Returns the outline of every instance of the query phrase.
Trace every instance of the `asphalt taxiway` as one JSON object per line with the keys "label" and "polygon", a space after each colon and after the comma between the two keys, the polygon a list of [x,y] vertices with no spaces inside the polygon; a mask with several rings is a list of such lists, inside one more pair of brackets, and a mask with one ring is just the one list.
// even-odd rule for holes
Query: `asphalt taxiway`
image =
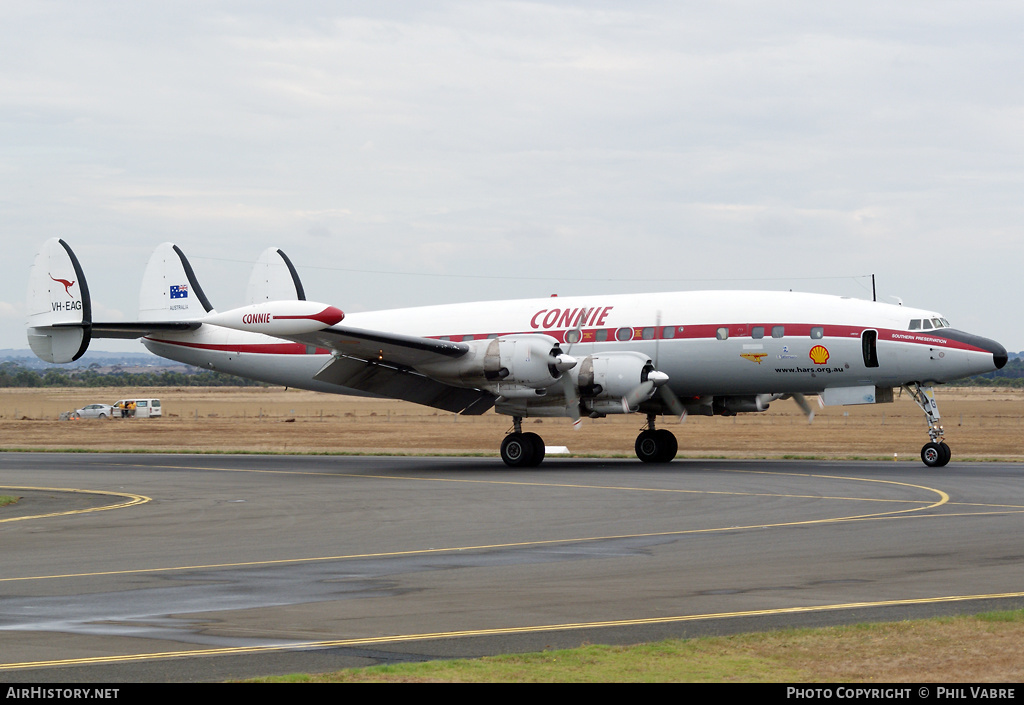
{"label": "asphalt taxiway", "polygon": [[539,469],[509,470],[498,459],[448,458],[0,453],[0,492],[24,498],[0,513],[0,682],[119,682],[213,680],[394,662],[745,631],[782,626],[842,623],[1021,607],[1024,600],[1024,465],[954,462],[939,470],[916,463],[680,460],[660,467],[629,460],[548,459]]}

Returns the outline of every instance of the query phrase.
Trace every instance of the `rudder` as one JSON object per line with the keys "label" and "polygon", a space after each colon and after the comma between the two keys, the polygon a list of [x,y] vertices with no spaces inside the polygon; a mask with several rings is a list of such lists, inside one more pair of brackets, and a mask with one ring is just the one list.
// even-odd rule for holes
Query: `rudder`
{"label": "rudder", "polygon": [[60,238],[52,238],[45,243],[37,255],[31,268],[27,296],[27,336],[30,347],[41,360],[54,363],[66,363],[79,359],[87,350],[91,337],[91,302],[85,277],[79,262],[71,248]]}

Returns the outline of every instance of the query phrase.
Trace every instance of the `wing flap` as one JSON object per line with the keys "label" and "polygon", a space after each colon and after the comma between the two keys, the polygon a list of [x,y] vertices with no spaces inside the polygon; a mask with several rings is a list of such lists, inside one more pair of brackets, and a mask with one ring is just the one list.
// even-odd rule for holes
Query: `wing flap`
{"label": "wing flap", "polygon": [[316,380],[428,406],[466,415],[480,415],[492,407],[495,399],[490,393],[479,390],[453,387],[424,376],[412,370],[346,356],[340,356],[334,358],[314,376]]}

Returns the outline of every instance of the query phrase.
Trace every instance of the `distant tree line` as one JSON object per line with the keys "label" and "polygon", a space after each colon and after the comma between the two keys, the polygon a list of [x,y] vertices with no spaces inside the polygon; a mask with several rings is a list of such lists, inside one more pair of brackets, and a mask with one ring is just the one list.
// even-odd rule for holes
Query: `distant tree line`
{"label": "distant tree line", "polygon": [[90,369],[64,369],[32,370],[11,362],[2,362],[0,366],[0,388],[20,387],[193,387],[248,386],[270,386],[265,383],[205,370],[198,370],[194,372],[158,371],[138,373],[120,372],[102,374]]}
{"label": "distant tree line", "polygon": [[1024,358],[1014,357],[1000,370],[951,382],[950,386],[976,386],[999,387],[1024,387]]}

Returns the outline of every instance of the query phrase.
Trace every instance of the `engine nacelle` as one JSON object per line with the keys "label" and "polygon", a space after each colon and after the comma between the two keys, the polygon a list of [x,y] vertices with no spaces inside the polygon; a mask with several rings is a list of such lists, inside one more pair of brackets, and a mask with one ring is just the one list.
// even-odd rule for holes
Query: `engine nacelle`
{"label": "engine nacelle", "polygon": [[740,413],[754,413],[767,411],[771,397],[767,395],[749,395],[747,396],[733,396],[715,397],[713,404],[713,410],[715,415],[731,416]]}
{"label": "engine nacelle", "polygon": [[597,400],[620,400],[648,380],[649,374],[655,370],[650,357],[636,352],[622,351],[616,352],[600,353],[586,357],[580,362],[577,378],[577,384],[581,398]]}
{"label": "engine nacelle", "polygon": [[562,353],[557,340],[551,336],[536,334],[523,334],[469,342],[470,353],[458,359],[420,366],[420,371],[442,381],[483,388],[500,395],[504,389],[527,388],[533,390],[542,390],[555,384],[562,377],[562,373],[576,365],[576,360]]}

